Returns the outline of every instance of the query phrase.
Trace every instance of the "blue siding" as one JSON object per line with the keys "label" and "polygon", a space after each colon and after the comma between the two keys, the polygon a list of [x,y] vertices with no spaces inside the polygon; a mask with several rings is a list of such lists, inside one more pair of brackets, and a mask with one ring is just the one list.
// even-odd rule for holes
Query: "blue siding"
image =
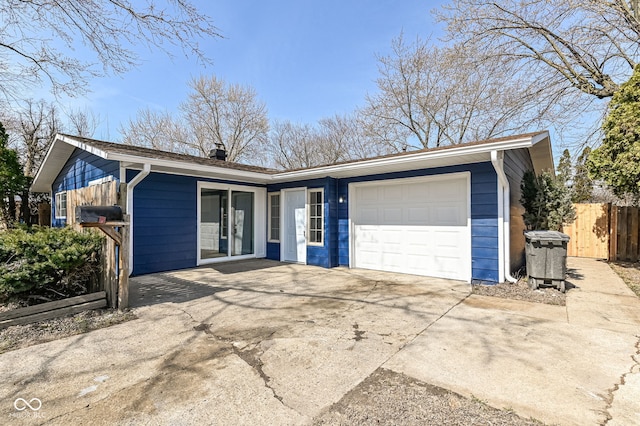
{"label": "blue siding", "polygon": [[[479,281],[497,282],[499,277],[498,236],[497,176],[490,162],[472,164],[374,175],[338,180],[337,198],[342,197],[348,201],[348,183],[413,177],[462,172],[471,172],[471,221],[472,279]],[[348,221],[349,215],[348,202],[337,204],[337,252],[339,265],[349,265],[349,230]]]}
{"label": "blue siding", "polygon": [[[89,181],[103,178],[109,176],[113,176],[119,180],[119,162],[111,160],[106,160],[100,157],[85,151],[76,148],[52,184],[52,193],[53,197],[58,192],[78,189],[88,186]],[[63,227],[66,223],[66,219],[55,219],[55,200],[52,200],[52,226],[57,227]],[[73,211],[66,214],[75,214]]]}
{"label": "blue siding", "polygon": [[[133,249],[134,253],[133,274],[138,275],[163,271],[195,267],[197,263],[197,183],[202,181],[223,183],[240,184],[247,186],[262,186],[257,185],[159,173],[151,173],[134,188],[134,200]],[[138,172],[127,169],[127,180],[130,181]]]}
{"label": "blue siding", "polygon": [[[337,180],[333,178],[328,177],[317,179],[291,182],[268,185],[267,192],[277,192],[283,189],[306,187],[310,189],[324,188],[324,225],[325,231],[323,246],[307,246],[307,264],[328,268],[338,266],[338,258],[336,249],[338,237],[336,212],[337,208]],[[280,243],[267,243],[267,259],[280,260]]]}

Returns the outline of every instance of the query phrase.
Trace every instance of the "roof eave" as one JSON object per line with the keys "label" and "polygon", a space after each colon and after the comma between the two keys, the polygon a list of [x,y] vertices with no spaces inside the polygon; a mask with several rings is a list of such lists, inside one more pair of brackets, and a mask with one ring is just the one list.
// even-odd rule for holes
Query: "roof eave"
{"label": "roof eave", "polygon": [[511,140],[449,148],[441,150],[413,153],[391,157],[384,157],[368,160],[364,160],[346,164],[331,165],[308,169],[277,173],[271,179],[277,182],[303,178],[308,179],[339,174],[342,177],[358,175],[364,173],[373,174],[377,169],[398,163],[402,163],[402,170],[411,170],[418,166],[429,167],[429,163],[435,163],[444,158],[451,158],[478,155],[486,156],[485,162],[490,160],[490,152],[496,150],[500,151],[524,148],[530,148],[542,141],[549,140],[549,134],[545,131],[532,136],[518,137]]}
{"label": "roof eave", "polygon": [[149,164],[152,166],[151,171],[155,171],[153,167],[165,169],[161,171],[183,171],[188,175],[196,171],[197,176],[216,178],[222,178],[230,180],[246,180],[255,183],[262,183],[266,184],[272,174],[207,165],[188,163],[177,161],[162,159],[156,159],[124,154],[112,153],[109,158],[116,161],[120,161],[127,168],[136,167],[136,165]]}

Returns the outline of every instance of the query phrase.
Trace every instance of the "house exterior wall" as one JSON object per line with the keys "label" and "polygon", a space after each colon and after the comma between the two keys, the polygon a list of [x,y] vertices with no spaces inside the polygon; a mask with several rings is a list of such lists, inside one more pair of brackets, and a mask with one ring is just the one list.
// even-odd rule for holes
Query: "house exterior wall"
{"label": "house exterior wall", "polygon": [[[90,181],[107,177],[112,176],[117,180],[119,177],[119,161],[107,160],[83,150],[76,148],[52,184],[52,190],[51,215],[53,227],[63,227],[66,223],[66,219],[56,219],[55,202],[53,198],[57,192],[79,189],[88,186]],[[75,212],[69,212],[66,214],[75,214]]]}
{"label": "house exterior wall", "polygon": [[509,182],[510,192],[510,233],[509,237],[510,245],[510,266],[511,272],[517,271],[525,265],[525,242],[524,232],[526,228],[523,218],[524,209],[520,201],[521,195],[521,181],[525,171],[534,169],[528,149],[519,149],[505,152],[504,159],[504,170]]}
{"label": "house exterior wall", "polygon": [[338,264],[348,266],[350,256],[348,187],[349,183],[436,175],[449,173],[466,172],[471,172],[471,224],[472,280],[482,282],[497,282],[499,277],[498,234],[497,176],[490,162],[470,164],[365,176],[338,180],[336,199],[342,198],[348,202],[337,203],[337,226]]}
{"label": "house exterior wall", "polygon": [[[197,210],[198,182],[211,182],[249,186],[261,186],[239,182],[234,182],[152,172],[133,189],[133,274],[138,275],[156,272],[197,267],[197,238]],[[127,181],[131,180],[139,171],[127,170]]]}
{"label": "house exterior wall", "polygon": [[[324,191],[324,218],[323,218],[325,234],[322,246],[310,245],[307,246],[307,264],[329,268],[338,266],[337,245],[338,241],[337,218],[336,214],[337,210],[337,180],[329,177],[319,179],[307,180],[267,185],[267,193],[278,192],[285,189],[306,187],[308,190],[322,188]],[[267,253],[266,258],[274,260],[280,260],[280,254],[281,242],[267,242]]]}

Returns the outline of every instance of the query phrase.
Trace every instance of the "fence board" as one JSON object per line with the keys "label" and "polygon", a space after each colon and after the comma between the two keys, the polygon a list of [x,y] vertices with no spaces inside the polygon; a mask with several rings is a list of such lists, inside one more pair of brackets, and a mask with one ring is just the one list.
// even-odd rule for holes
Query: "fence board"
{"label": "fence board", "polygon": [[593,203],[590,204],[575,204],[576,214],[576,220],[571,224],[563,228],[563,231],[571,237],[567,247],[569,256],[609,259],[609,216],[610,208],[609,204]]}
{"label": "fence board", "polygon": [[615,260],[617,255],[618,234],[617,232],[619,208],[618,206],[612,205],[610,211],[610,216],[609,235],[610,239],[609,246],[609,260]]}
{"label": "fence board", "polygon": [[638,243],[639,235],[638,208],[630,208],[631,212],[630,217],[630,222],[629,226],[631,227],[629,231],[630,237],[630,245],[627,251],[629,256],[629,260],[634,261],[632,262],[638,261],[639,257],[638,249],[639,247]]}
{"label": "fence board", "polygon": [[49,311],[63,308],[74,305],[98,300],[105,299],[106,295],[104,291],[93,293],[72,297],[56,301],[48,302],[22,308],[15,309],[0,313],[0,321],[10,319],[36,314]]}
{"label": "fence board", "polygon": [[627,207],[620,207],[618,210],[618,238],[617,253],[616,258],[619,260],[627,260],[627,255],[628,237],[627,226],[628,220]]}
{"label": "fence board", "polygon": [[0,329],[15,325],[26,324],[77,313],[89,310],[102,308],[106,306],[106,302],[105,298],[100,300],[92,301],[74,305],[63,308],[53,310],[6,320],[0,322]]}
{"label": "fence board", "polygon": [[[91,205],[96,206],[100,205],[109,206],[118,204],[118,185],[117,181],[112,181],[75,190],[67,192],[67,224],[77,230],[84,229],[76,222],[75,213],[75,206]],[[106,238],[102,249],[103,253],[102,260],[102,272],[99,284],[100,289],[106,290],[108,305],[114,309],[117,305],[118,295],[117,257],[116,245],[110,238]],[[84,228],[86,232],[100,232],[99,230]]]}

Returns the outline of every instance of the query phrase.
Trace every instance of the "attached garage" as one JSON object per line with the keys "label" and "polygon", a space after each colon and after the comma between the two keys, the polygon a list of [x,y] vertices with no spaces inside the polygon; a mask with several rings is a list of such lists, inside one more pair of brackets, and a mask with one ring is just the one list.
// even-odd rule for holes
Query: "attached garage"
{"label": "attached garage", "polygon": [[349,184],[352,256],[351,263],[352,267],[414,274],[467,281],[471,281],[471,228],[470,205],[470,173],[457,173],[445,175],[387,180]]}

